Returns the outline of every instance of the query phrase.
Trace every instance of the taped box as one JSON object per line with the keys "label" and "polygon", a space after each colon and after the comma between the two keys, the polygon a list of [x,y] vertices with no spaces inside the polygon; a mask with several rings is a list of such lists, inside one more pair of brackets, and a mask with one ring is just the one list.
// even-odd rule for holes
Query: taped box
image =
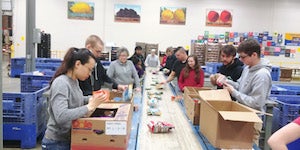
{"label": "taped box", "polygon": [[111,150],[123,150],[127,149],[130,135],[131,128],[132,108],[131,104],[127,103],[106,103],[99,105],[90,118],[82,118],[72,121],[71,142],[71,150],[96,150],[100,149]]}

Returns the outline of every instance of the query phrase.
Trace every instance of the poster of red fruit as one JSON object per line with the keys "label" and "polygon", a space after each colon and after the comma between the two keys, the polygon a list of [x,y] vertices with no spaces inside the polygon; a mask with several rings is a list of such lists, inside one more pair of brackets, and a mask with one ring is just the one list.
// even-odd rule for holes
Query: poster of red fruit
{"label": "poster of red fruit", "polygon": [[207,9],[206,12],[206,26],[224,27],[231,27],[232,25],[232,10],[224,9]]}

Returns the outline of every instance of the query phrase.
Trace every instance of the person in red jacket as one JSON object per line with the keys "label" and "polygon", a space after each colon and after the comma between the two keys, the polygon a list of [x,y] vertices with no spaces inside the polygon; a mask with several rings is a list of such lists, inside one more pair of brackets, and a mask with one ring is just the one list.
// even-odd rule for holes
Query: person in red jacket
{"label": "person in red jacket", "polygon": [[186,65],[182,70],[179,77],[178,84],[179,87],[182,92],[184,90],[182,89],[186,86],[203,87],[204,83],[204,72],[201,68],[198,62],[197,56],[193,55],[192,55],[188,57],[188,61]]}

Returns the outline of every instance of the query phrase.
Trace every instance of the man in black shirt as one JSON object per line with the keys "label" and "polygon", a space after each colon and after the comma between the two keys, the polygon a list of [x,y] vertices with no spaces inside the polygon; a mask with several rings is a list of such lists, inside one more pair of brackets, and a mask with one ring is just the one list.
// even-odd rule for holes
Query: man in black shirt
{"label": "man in black shirt", "polygon": [[230,45],[225,45],[227,46],[222,47],[221,52],[221,60],[223,64],[218,71],[217,74],[214,74],[210,76],[211,84],[213,85],[217,85],[217,88],[220,89],[224,87],[222,85],[218,85],[216,83],[216,79],[220,74],[224,75],[228,78],[236,82],[240,77],[242,73],[244,64],[237,58],[236,57],[236,50],[234,46]]}
{"label": "man in black shirt", "polygon": [[115,82],[107,76],[106,71],[101,62],[99,58],[100,56],[101,58],[101,53],[103,49],[104,45],[103,41],[96,35],[90,35],[87,39],[85,45],[85,47],[91,51],[97,59],[96,58],[96,63],[94,68],[90,76],[87,80],[83,81],[79,81],[79,84],[84,96],[91,95],[92,95],[92,92],[95,91],[100,90],[102,85],[106,82],[112,84],[112,89],[126,90],[127,85],[120,85]]}
{"label": "man in black shirt", "polygon": [[180,74],[180,73],[182,69],[186,66],[188,56],[185,49],[181,47],[178,47],[178,49],[175,54],[175,55],[177,59],[173,65],[172,69],[170,70],[172,70],[170,74],[167,79],[168,80],[166,80],[161,83],[166,83],[171,82],[176,76],[178,81]]}

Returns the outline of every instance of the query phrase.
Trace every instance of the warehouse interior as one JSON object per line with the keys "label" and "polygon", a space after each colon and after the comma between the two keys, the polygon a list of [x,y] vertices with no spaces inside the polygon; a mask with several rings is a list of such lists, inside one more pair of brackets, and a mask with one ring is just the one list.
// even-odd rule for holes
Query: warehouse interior
{"label": "warehouse interior", "polygon": [[[0,149],[10,150],[21,149],[42,149],[41,142],[48,123],[48,103],[51,98],[49,94],[49,82],[63,61],[66,53],[72,47],[81,48],[85,47],[87,37],[94,35],[99,36],[103,42],[103,47],[100,60],[106,71],[113,62],[119,60],[118,48],[125,48],[129,51],[128,58],[134,55],[136,46],[142,47],[144,59],[154,50],[161,63],[166,55],[168,47],[176,48],[181,47],[186,51],[187,55],[196,55],[201,68],[204,72],[204,82],[203,87],[186,87],[180,94],[177,90],[178,86],[177,78],[170,82],[161,84],[169,78],[163,71],[163,66],[151,67],[146,67],[144,76],[140,78],[141,91],[132,88],[128,110],[128,117],[125,124],[127,131],[123,131],[124,135],[105,136],[98,139],[105,141],[111,137],[111,142],[99,142],[96,148],[117,149],[186,149],[201,149],[205,150],[224,149],[260,149],[267,150],[271,149],[267,142],[268,138],[275,132],[300,116],[300,23],[300,0],[247,0],[241,1],[229,0],[225,1],[215,0],[166,0],[162,1],[132,0],[104,0],[100,1],[90,0],[73,1],[69,0],[2,0],[2,55],[1,62],[2,68],[1,89],[2,127]],[[260,44],[261,50],[260,58],[267,60],[272,67],[270,72],[272,88],[270,91],[269,100],[264,106],[265,112],[252,111],[258,114],[263,124],[258,145],[250,141],[243,143],[242,139],[251,137],[246,131],[249,125],[244,122],[256,122],[247,120],[245,116],[239,121],[220,121],[215,123],[210,115],[202,113],[202,107],[218,106],[217,102],[199,102],[206,98],[210,100],[215,96],[218,100],[234,102],[231,95],[226,92],[221,92],[210,82],[210,76],[219,73],[219,69],[222,65],[221,50],[225,45],[233,45],[237,50],[241,43],[250,39],[254,39]],[[72,134],[71,144],[72,149],[90,149],[94,143],[89,141],[81,143],[74,139],[80,136]],[[149,124],[162,121],[168,128],[167,133],[153,133]],[[123,17],[117,17],[118,13],[123,8],[134,10],[136,14],[133,19],[127,16]],[[156,98],[155,107],[160,111],[157,115],[154,110],[149,114],[149,102]],[[300,147],[300,139],[288,145],[288,149],[296,149]],[[103,84],[102,88],[111,91],[110,96],[115,97],[109,84]],[[233,131],[237,133],[231,136],[223,130],[236,127]],[[182,18],[178,19],[177,9],[182,11]],[[223,20],[221,13],[226,11],[227,19]],[[37,95],[35,100],[30,99],[28,94]],[[228,102],[223,102],[220,109],[225,109]],[[247,125],[237,125],[232,122],[242,122]],[[73,123],[72,133],[77,130]],[[203,89],[210,91],[201,95]],[[171,9],[171,14],[162,14]],[[239,60],[245,59],[237,54]],[[29,105],[31,101],[38,106]],[[117,103],[115,109],[121,110]],[[227,122],[233,123],[227,128]],[[216,111],[217,115],[223,112]],[[222,137],[229,138],[223,141]],[[39,98],[43,101],[41,105]]]}

